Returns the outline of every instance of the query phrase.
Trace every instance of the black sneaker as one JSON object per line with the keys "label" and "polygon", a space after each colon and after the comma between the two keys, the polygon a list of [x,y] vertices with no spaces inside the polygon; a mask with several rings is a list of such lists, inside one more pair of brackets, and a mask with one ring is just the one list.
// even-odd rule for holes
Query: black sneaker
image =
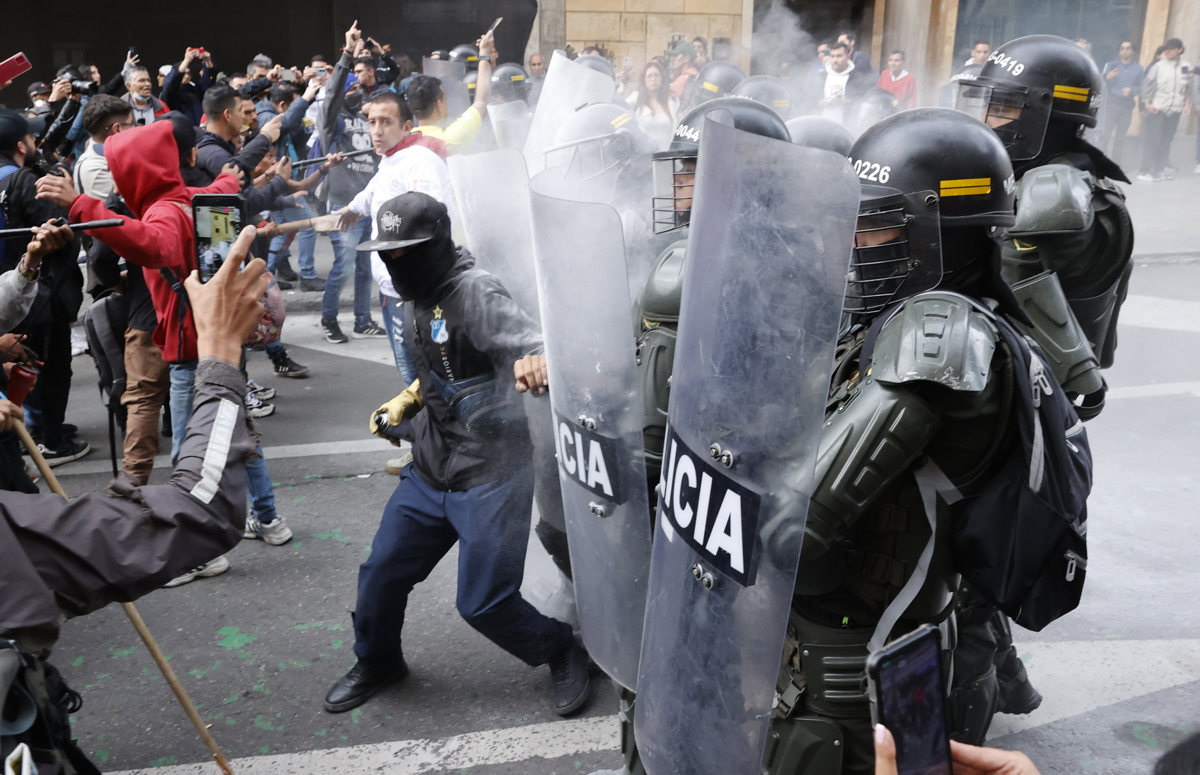
{"label": "black sneaker", "polygon": [[590,690],[589,659],[587,652],[577,643],[573,641],[569,647],[549,662],[550,667],[554,698],[554,710],[561,716],[568,716],[580,710],[587,702]]}
{"label": "black sneaker", "polygon": [[277,262],[275,270],[273,273],[277,280],[281,280],[285,281],[294,282],[298,280],[298,276],[285,257]]}
{"label": "black sneaker", "polygon": [[276,278],[276,283],[278,287],[281,291],[285,291],[293,289],[294,286],[292,282]]}
{"label": "black sneaker", "polygon": [[340,327],[336,320],[330,321],[322,321],[321,326],[323,330],[326,341],[337,344],[347,343],[349,340],[340,329]]}
{"label": "black sneaker", "polygon": [[325,290],[325,281],[318,277],[314,278],[300,278],[300,290],[307,292],[320,292]]}
{"label": "black sneaker", "polygon": [[372,321],[365,324],[356,324],[353,329],[353,335],[355,339],[366,338],[382,338],[387,336],[386,330]]}
{"label": "black sneaker", "polygon": [[294,361],[287,355],[285,354],[277,360],[274,360],[274,372],[277,376],[291,378],[305,378],[308,374],[308,368]]}
{"label": "black sneaker", "polygon": [[325,696],[323,704],[326,711],[333,713],[345,712],[359,706],[380,690],[406,676],[409,670],[402,657],[398,666],[390,669],[373,669],[359,661],[343,676],[338,680]]}
{"label": "black sneaker", "polygon": [[71,438],[62,441],[57,447],[52,449],[43,444],[38,444],[38,448],[50,467],[53,467],[74,461],[87,455],[91,450],[90,445],[83,441]]}

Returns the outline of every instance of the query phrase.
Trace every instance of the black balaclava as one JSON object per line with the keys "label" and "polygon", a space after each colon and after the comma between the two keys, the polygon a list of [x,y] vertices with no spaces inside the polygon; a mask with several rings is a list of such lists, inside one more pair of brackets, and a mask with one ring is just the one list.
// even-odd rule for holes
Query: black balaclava
{"label": "black balaclava", "polygon": [[[1002,279],[1000,248],[996,238],[989,234],[988,230],[981,226],[953,227],[942,226],[941,231],[941,247],[943,259],[943,278],[937,287],[976,298],[989,298],[998,301],[1001,311],[1011,318],[1029,324],[1028,319],[1008,284]],[[947,260],[948,256],[957,257],[954,261]]]}
{"label": "black balaclava", "polygon": [[450,218],[444,215],[437,223],[436,231],[432,239],[412,246],[405,254],[394,259],[381,257],[389,273],[396,291],[401,299],[414,301],[419,304],[432,303],[440,299],[444,294],[448,280],[467,267],[459,264],[459,254],[452,241]]}

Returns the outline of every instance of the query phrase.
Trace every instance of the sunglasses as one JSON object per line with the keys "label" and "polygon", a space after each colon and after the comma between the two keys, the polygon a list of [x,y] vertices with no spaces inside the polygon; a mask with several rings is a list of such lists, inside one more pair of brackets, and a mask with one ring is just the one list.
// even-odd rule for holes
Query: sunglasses
{"label": "sunglasses", "polygon": [[820,55],[827,56],[831,54],[831,50],[827,49],[822,49],[820,50],[819,51]]}

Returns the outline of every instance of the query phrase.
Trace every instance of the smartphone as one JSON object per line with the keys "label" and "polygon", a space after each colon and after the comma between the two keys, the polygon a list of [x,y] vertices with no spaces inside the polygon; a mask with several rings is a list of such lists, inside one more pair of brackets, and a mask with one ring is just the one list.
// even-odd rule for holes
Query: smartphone
{"label": "smartphone", "polygon": [[25,54],[19,52],[0,62],[0,83],[6,83],[21,74],[31,69],[33,65]]}
{"label": "smartphone", "polygon": [[323,77],[327,75],[327,67],[316,67],[315,72],[318,77]]}
{"label": "smartphone", "polygon": [[282,81],[290,82],[294,82],[297,78],[295,72],[291,70],[280,70],[280,77]]}
{"label": "smartphone", "polygon": [[952,775],[946,708],[946,694],[941,661],[941,641],[938,629],[930,624],[892,642],[870,656],[867,663],[867,671],[873,721],[889,728],[896,745],[898,775]]}
{"label": "smartphone", "polygon": [[496,18],[493,22],[488,31],[491,32],[495,30],[502,21],[503,17],[502,16]]}
{"label": "smartphone", "polygon": [[214,276],[228,255],[241,230],[248,222],[245,210],[244,198],[240,195],[212,194],[198,194],[192,199],[197,267],[200,281],[205,284]]}

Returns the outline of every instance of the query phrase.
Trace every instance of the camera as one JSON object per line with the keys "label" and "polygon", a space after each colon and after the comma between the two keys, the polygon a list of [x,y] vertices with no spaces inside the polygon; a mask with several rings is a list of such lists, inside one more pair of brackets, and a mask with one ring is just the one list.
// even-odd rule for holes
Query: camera
{"label": "camera", "polygon": [[93,81],[89,80],[71,80],[70,83],[72,90],[72,94],[77,94],[91,96],[98,92],[99,85]]}

